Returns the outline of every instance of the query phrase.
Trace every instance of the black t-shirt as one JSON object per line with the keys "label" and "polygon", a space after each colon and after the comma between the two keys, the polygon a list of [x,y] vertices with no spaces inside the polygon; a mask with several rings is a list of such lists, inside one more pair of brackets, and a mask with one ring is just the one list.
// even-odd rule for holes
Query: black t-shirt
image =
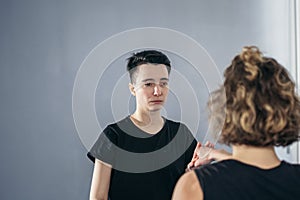
{"label": "black t-shirt", "polygon": [[290,164],[282,160],[280,165],[271,169],[263,169],[234,160],[226,160],[218,163],[203,166],[195,170],[195,172],[202,188],[205,200],[220,200],[218,199],[227,200],[300,200],[300,165],[294,164]]}
{"label": "black t-shirt", "polygon": [[183,124],[166,119],[163,128],[157,133],[153,135],[144,132],[133,124],[129,116],[117,123],[107,126],[94,145],[88,153],[88,157],[94,162],[95,158],[112,165],[112,170],[109,194],[110,200],[126,199],[135,200],[133,199],[144,200],[162,200],[171,199],[172,193],[176,183],[179,178],[184,172],[187,165],[191,160],[196,145],[196,141],[187,127]]}

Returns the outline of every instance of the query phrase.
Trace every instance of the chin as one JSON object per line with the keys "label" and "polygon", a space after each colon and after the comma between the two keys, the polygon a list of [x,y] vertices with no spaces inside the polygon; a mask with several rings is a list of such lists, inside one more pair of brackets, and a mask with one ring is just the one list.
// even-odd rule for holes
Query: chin
{"label": "chin", "polygon": [[162,107],[162,106],[157,107],[159,106],[155,107],[157,108],[149,108],[150,113],[151,112],[154,112],[161,111]]}

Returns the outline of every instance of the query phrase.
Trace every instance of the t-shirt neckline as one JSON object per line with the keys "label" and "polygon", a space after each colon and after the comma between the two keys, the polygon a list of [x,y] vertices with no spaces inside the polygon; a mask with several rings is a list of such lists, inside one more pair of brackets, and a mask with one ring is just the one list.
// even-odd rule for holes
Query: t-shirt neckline
{"label": "t-shirt neckline", "polygon": [[144,138],[156,137],[162,133],[166,127],[167,125],[167,120],[166,118],[162,116],[162,117],[164,121],[164,123],[162,127],[158,132],[154,134],[150,134],[150,133],[144,131],[134,124],[134,123],[131,119],[129,114],[125,119],[128,121],[129,121],[130,125],[131,126],[138,132],[136,133],[140,133],[142,134],[141,137]]}
{"label": "t-shirt neckline", "polygon": [[278,165],[274,167],[265,169],[266,168],[261,168],[257,166],[245,163],[241,161],[234,159],[227,159],[229,160],[225,160],[223,161],[235,162],[241,165],[243,165],[250,168],[256,169],[262,171],[272,171],[277,169],[281,167],[285,162],[284,160],[281,160],[279,164],[280,165]]}

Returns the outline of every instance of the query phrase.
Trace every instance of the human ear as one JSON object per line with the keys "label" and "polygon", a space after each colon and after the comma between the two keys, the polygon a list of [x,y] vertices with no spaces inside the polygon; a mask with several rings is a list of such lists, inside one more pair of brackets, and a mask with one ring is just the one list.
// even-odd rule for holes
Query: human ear
{"label": "human ear", "polygon": [[129,89],[132,95],[135,96],[136,94],[134,85],[131,83],[129,83]]}

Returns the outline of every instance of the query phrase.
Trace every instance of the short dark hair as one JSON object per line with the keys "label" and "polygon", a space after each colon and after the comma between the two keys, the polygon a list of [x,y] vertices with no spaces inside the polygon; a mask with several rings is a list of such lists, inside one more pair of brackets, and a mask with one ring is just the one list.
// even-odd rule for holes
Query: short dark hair
{"label": "short dark hair", "polygon": [[170,73],[171,69],[171,63],[168,57],[163,53],[159,51],[155,50],[146,50],[136,53],[135,52],[132,56],[127,59],[128,63],[127,64],[127,70],[129,73],[131,82],[133,82],[134,77],[133,76],[134,72],[135,73],[138,66],[144,64],[161,64],[165,65],[168,71],[168,75]]}
{"label": "short dark hair", "polygon": [[234,57],[230,66],[225,71],[224,76],[225,78],[224,87],[226,94],[226,100],[219,103],[217,100],[221,98],[217,91],[211,100],[218,103],[213,104],[214,108],[210,114],[215,117],[222,113],[222,109],[225,109],[226,116],[222,131],[220,142],[227,144],[240,145],[244,144],[246,145],[262,147],[269,146],[287,146],[299,139],[300,121],[300,103],[299,98],[295,91],[295,84],[291,78],[287,70],[273,58],[268,57],[264,57],[258,48],[254,46],[246,46],[240,54]]}

